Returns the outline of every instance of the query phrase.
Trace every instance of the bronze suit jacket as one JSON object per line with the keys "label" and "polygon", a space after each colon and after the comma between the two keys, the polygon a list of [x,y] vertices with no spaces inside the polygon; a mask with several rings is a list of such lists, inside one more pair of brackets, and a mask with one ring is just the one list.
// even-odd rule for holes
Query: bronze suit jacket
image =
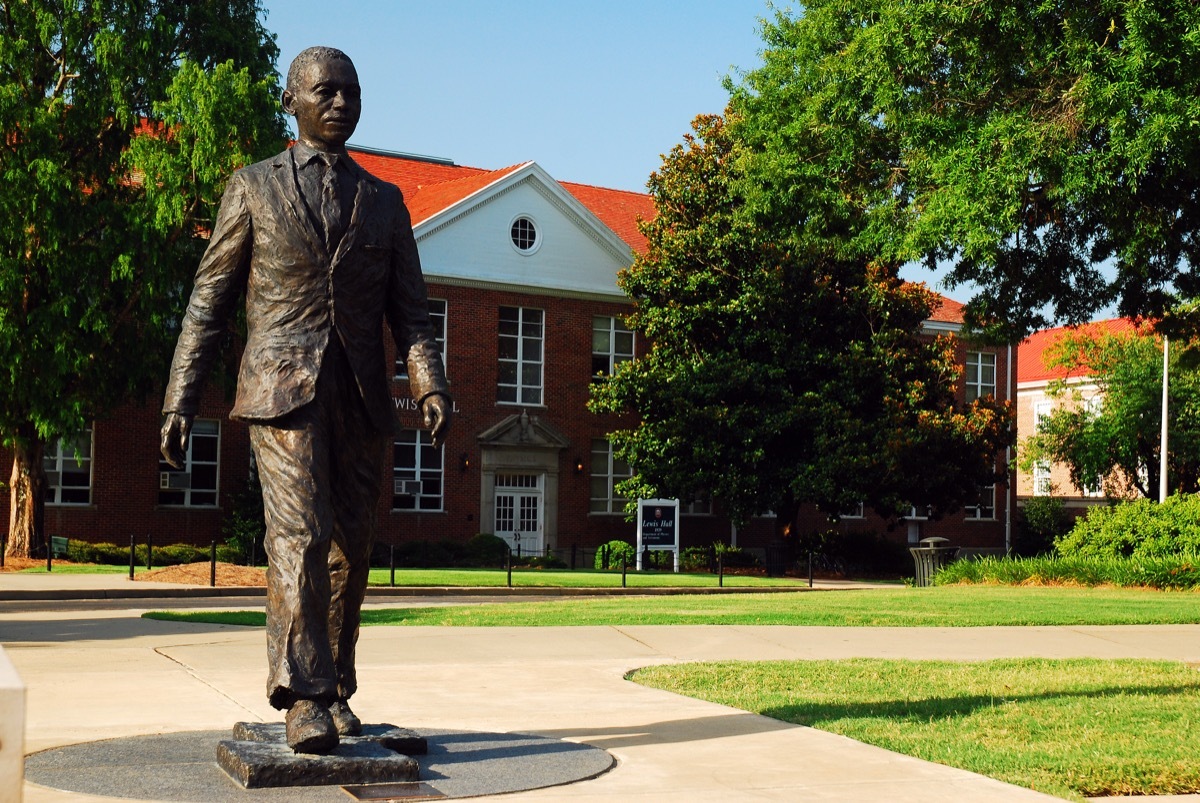
{"label": "bronze suit jacket", "polygon": [[246,295],[247,340],[241,362],[232,418],[265,423],[310,402],[330,336],[340,339],[370,419],[380,431],[392,432],[394,415],[388,383],[391,372],[385,358],[382,324],[386,320],[401,354],[406,354],[411,392],[419,402],[431,394],[448,392],[443,365],[428,316],[427,297],[409,214],[397,187],[374,178],[352,162],[348,164],[358,183],[349,226],[334,253],[330,253],[300,194],[293,150],[237,171],[229,181],[208,248],[200,263],[171,368],[163,411],[191,415],[196,414],[202,383],[216,355],[218,343],[240,294]]}

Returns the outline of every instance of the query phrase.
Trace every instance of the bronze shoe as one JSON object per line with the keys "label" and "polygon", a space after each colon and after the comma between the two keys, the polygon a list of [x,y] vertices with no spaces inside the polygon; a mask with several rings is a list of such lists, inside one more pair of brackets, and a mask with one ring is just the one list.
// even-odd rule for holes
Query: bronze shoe
{"label": "bronze shoe", "polygon": [[338,700],[329,706],[329,712],[335,725],[338,734],[344,736],[357,736],[362,734],[362,724],[360,720],[352,711],[345,700]]}
{"label": "bronze shoe", "polygon": [[287,743],[296,753],[327,754],[339,745],[339,741],[337,729],[327,707],[315,701],[303,699],[293,704],[285,717]]}

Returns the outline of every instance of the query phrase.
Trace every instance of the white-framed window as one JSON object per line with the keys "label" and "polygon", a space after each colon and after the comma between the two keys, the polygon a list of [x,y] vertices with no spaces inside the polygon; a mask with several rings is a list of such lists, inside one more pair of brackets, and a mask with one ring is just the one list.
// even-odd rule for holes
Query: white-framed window
{"label": "white-framed window", "polygon": [[993,484],[980,487],[978,497],[975,503],[966,507],[966,519],[971,520],[995,520],[995,496],[996,488]]}
{"label": "white-framed window", "polygon": [[218,503],[220,438],[220,421],[211,419],[194,419],[188,439],[184,466],[177,470],[164,460],[159,460],[159,483],[158,504],[163,505],[195,507],[216,507]]}
{"label": "white-framed window", "polygon": [[906,520],[912,520],[921,521],[928,520],[930,513],[930,508],[926,505],[915,505],[910,507],[906,514],[902,518]]}
{"label": "white-framed window", "polygon": [[840,519],[861,519],[865,518],[865,507],[864,503],[861,501],[838,513]]}
{"label": "white-framed window", "polygon": [[710,500],[696,499],[691,501],[685,502],[681,500],[680,505],[680,515],[712,515],[712,504]]}
{"label": "white-framed window", "polygon": [[529,405],[541,405],[543,400],[544,332],[544,310],[520,307],[499,307],[499,376],[497,398],[498,403]]}
{"label": "white-framed window", "polygon": [[1034,432],[1040,432],[1045,421],[1049,417],[1053,410],[1053,401],[1043,400],[1035,403],[1033,407],[1034,418],[1033,423]]}
{"label": "white-framed window", "polygon": [[966,378],[966,401],[970,402],[988,395],[994,396],[996,389],[996,354],[989,352],[972,352],[966,354],[965,374]]}
{"label": "white-framed window", "polygon": [[441,511],[443,507],[444,467],[444,450],[434,448],[429,432],[416,429],[404,429],[397,433],[393,443],[393,480],[392,509],[399,511]]}
{"label": "white-framed window", "polygon": [[[435,338],[443,359],[443,365],[446,361],[446,335],[447,301],[439,299],[429,299],[428,303],[429,315],[434,332]],[[408,355],[397,353],[395,364],[395,379],[408,379],[406,359]]]}
{"label": "white-framed window", "polygon": [[509,234],[512,246],[520,253],[524,255],[531,255],[539,249],[542,241],[542,235],[539,227],[532,217],[525,213],[514,218],[510,224]]}
{"label": "white-framed window", "polygon": [[1051,479],[1051,466],[1049,462],[1044,460],[1035,462],[1032,473],[1033,477],[1033,494],[1036,496],[1052,496],[1053,486]]}
{"label": "white-framed window", "polygon": [[622,319],[611,316],[594,316],[592,338],[592,378],[611,376],[620,363],[632,360],[634,355],[634,333],[626,327]]}
{"label": "white-framed window", "polygon": [[632,476],[632,470],[628,464],[614,455],[611,443],[604,439],[593,439],[591,450],[590,513],[623,513],[627,500],[617,495],[615,488],[616,484]]}
{"label": "white-framed window", "polygon": [[47,476],[45,503],[52,505],[89,505],[91,501],[92,474],[93,430],[90,423],[81,434],[71,438],[58,439],[54,444],[47,444],[43,457],[43,466]]}

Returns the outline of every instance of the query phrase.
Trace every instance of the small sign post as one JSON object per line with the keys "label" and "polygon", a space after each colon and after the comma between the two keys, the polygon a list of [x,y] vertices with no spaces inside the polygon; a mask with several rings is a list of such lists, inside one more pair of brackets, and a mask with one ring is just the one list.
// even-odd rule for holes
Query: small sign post
{"label": "small sign post", "polygon": [[645,550],[658,551],[672,551],[674,555],[674,570],[678,573],[680,561],[679,540],[679,499],[638,499],[638,510],[637,569],[643,570],[642,560]]}

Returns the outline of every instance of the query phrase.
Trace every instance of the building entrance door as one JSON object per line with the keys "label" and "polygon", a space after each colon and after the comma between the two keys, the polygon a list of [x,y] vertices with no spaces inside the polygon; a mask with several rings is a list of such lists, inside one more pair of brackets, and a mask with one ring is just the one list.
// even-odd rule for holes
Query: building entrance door
{"label": "building entrance door", "polygon": [[495,534],[507,542],[514,555],[541,555],[545,546],[543,518],[544,494],[543,475],[527,474],[495,474]]}

